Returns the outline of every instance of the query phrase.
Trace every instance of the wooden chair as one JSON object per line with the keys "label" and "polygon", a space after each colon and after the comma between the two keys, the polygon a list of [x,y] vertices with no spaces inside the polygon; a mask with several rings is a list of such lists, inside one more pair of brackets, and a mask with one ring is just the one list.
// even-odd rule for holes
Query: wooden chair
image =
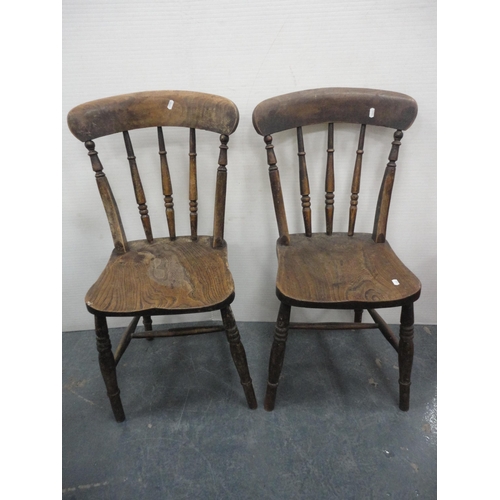
{"label": "wooden chair", "polygon": [[[253,111],[253,124],[258,134],[264,136],[272,192],[279,233],[277,244],[278,269],[276,283],[276,293],[281,303],[270,358],[265,410],[274,410],[277,389],[284,358],[288,329],[365,329],[378,328],[398,353],[399,364],[400,410],[409,410],[410,380],[413,355],[413,303],[420,297],[421,285],[416,276],[410,272],[396,255],[386,240],[386,229],[397,160],[403,132],[411,126],[417,114],[417,104],[411,97],[399,93],[367,89],[341,88],[323,88],[282,95],[261,102]],[[365,132],[369,125],[396,129],[378,198],[372,234],[354,232],[359,194]],[[333,232],[334,196],[334,122],[360,124],[360,129],[351,190],[347,232]],[[271,134],[294,128],[297,132],[299,177],[304,227],[304,234],[289,234],[280,177]],[[321,233],[313,232],[311,225],[311,202],[302,126],[328,123],[324,211],[326,219],[326,230]],[[354,323],[290,323],[291,306],[311,308],[340,309],[354,309]],[[400,336],[398,341],[376,309],[401,306]],[[375,323],[362,323],[362,314],[366,308]]]}
{"label": "wooden chair", "polygon": [[[220,96],[184,91],[157,91],[136,93],[106,98],[79,105],[68,113],[68,123],[70,130],[87,148],[111,231],[114,245],[109,262],[85,298],[87,309],[94,315],[100,367],[115,418],[118,422],[125,419],[116,376],[116,366],[132,338],[145,338],[168,337],[226,331],[231,353],[242,383],[248,406],[253,409],[257,404],[244,350],[230,305],[235,297],[233,280],[228,266],[227,249],[224,239],[224,222],[226,191],[228,137],[237,128],[239,117],[238,108],[230,101]],[[94,139],[116,133],[123,134],[135,197],[146,239],[127,241],[118,207],[94,145]],[[162,189],[169,237],[153,237],[146,199],[133,148],[129,131],[147,127],[156,127],[159,148],[158,189]],[[162,127],[189,127],[189,180],[190,236],[178,236],[175,223],[172,185]],[[217,173],[213,230],[213,236],[197,235],[198,201],[196,146],[196,128],[220,134],[220,150]],[[174,328],[163,331],[152,331],[152,316],[203,312],[220,310],[223,323],[193,328]],[[128,316],[133,318],[123,335],[113,355],[106,320],[107,316]],[[145,332],[135,333],[139,318],[143,317]]]}

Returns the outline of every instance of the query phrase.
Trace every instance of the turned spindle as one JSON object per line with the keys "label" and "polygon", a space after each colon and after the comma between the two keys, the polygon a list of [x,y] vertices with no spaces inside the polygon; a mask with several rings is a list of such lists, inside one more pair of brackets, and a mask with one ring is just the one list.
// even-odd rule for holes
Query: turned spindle
{"label": "turned spindle", "polygon": [[167,158],[167,154],[162,127],[158,127],[158,137],[160,161],[162,188],[164,199],[165,212],[169,231],[170,239],[174,240],[176,239],[174,206],[173,199],[173,193],[170,173]]}
{"label": "turned spindle", "polygon": [[358,148],[356,152],[356,159],[352,182],[350,206],[349,217],[348,235],[353,237],[357,213],[357,209],[360,186],[362,163],[362,159],[364,151],[364,143],[366,124],[361,124],[360,133],[358,143]]}
{"label": "turned spindle", "polygon": [[298,147],[299,169],[300,192],[301,194],[302,212],[304,223],[305,233],[309,238],[312,234],[311,219],[311,212],[310,191],[305,154],[302,127],[297,127],[297,141]]}
{"label": "turned spindle", "polygon": [[123,135],[127,153],[127,158],[129,162],[130,169],[136,201],[138,205],[138,209],[141,216],[141,220],[146,237],[149,242],[153,242],[153,238],[150,220],[144,191],[137,166],[136,159],[132,145],[129,132],[124,130]]}
{"label": "turned spindle", "polygon": [[325,207],[326,229],[326,235],[332,235],[333,227],[334,203],[334,192],[335,188],[334,173],[334,123],[328,123],[328,138],[327,159],[325,185]]}

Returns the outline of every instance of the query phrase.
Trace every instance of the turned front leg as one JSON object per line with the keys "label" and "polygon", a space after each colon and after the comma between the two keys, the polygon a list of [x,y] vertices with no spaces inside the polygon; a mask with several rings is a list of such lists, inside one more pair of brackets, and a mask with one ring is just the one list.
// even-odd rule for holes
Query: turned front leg
{"label": "turned front leg", "polygon": [[281,303],[276,325],[274,339],[271,351],[269,366],[269,371],[267,387],[264,405],[265,410],[270,411],[274,409],[278,384],[283,365],[290,318],[291,306]]}
{"label": "turned front leg", "polygon": [[230,351],[235,365],[236,366],[249,408],[253,409],[257,408],[257,402],[253,386],[248,367],[246,355],[236,324],[235,318],[229,305],[221,310],[222,319],[230,347]]}
{"label": "turned front leg", "polygon": [[100,370],[106,387],[108,397],[110,401],[113,413],[117,422],[121,422],[125,420],[125,416],[120,397],[120,391],[118,387],[116,373],[116,363],[111,348],[111,342],[109,336],[106,317],[96,315],[95,320],[96,340]]}
{"label": "turned front leg", "polygon": [[414,344],[413,340],[414,334],[414,320],[413,303],[402,306],[401,314],[400,337],[398,350],[399,366],[399,383],[400,391],[399,408],[403,411],[408,411],[410,398],[411,373],[413,360],[414,348]]}

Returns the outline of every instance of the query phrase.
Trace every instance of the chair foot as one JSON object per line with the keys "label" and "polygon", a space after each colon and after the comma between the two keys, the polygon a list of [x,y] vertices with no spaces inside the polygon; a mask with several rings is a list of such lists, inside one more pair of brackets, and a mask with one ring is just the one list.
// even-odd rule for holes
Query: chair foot
{"label": "chair foot", "polygon": [[291,306],[281,303],[278,315],[273,343],[270,356],[268,381],[264,405],[265,410],[270,411],[274,409],[279,380],[283,365],[289,324],[290,320]]}
{"label": "chair foot", "polygon": [[116,370],[116,363],[111,348],[111,343],[109,335],[105,316],[96,316],[95,317],[96,341],[100,368],[114,416],[117,422],[121,422],[125,420],[125,415],[120,396],[120,391],[117,383]]}
{"label": "chair foot", "polygon": [[248,367],[245,350],[241,341],[234,317],[234,316],[229,305],[221,310],[222,319],[230,347],[230,351],[236,368],[240,378],[240,382],[243,388],[247,403],[250,409],[257,409],[257,402],[253,386]]}
{"label": "chair foot", "polygon": [[275,402],[278,384],[272,384],[268,382],[267,385],[266,393],[264,403],[264,409],[267,411],[273,411],[275,406]]}
{"label": "chair foot", "polygon": [[401,411],[409,411],[410,396],[411,374],[414,350],[414,344],[413,340],[414,334],[414,322],[413,303],[402,306],[401,317],[400,338],[398,350],[399,368],[399,407]]}

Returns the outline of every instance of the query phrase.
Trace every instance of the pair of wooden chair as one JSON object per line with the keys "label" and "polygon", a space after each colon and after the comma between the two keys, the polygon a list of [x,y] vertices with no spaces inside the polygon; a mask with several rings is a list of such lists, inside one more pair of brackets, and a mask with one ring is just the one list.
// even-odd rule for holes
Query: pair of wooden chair
{"label": "pair of wooden chair", "polygon": [[[224,97],[188,91],[157,91],[122,95],[89,102],[72,109],[67,117],[70,130],[87,148],[111,231],[114,245],[109,262],[85,298],[87,309],[94,315],[99,363],[115,419],[122,422],[125,418],[116,377],[116,366],[132,338],[166,337],[225,331],[248,405],[253,410],[257,404],[245,353],[230,305],[235,297],[233,280],[229,269],[224,231],[228,140],[238,126],[239,114],[236,105]],[[278,266],[276,293],[281,303],[270,357],[268,382],[264,405],[266,410],[273,410],[284,356],[288,330],[292,328],[324,330],[378,328],[398,353],[399,360],[400,410],[408,410],[413,350],[413,304],[420,295],[420,283],[395,254],[385,239],[390,202],[402,132],[411,126],[417,114],[417,103],[409,96],[388,91],[346,88],[326,88],[297,92],[268,99],[254,108],[253,119],[254,128],[264,139],[279,236],[277,243]],[[372,234],[354,233],[355,227],[366,125],[396,128],[379,195]],[[146,239],[127,241],[119,210],[96,150],[94,140],[115,133],[123,135],[136,201]],[[129,131],[149,127],[156,128],[159,153],[159,183],[163,191],[168,237],[153,237],[146,199]],[[336,122],[360,124],[350,202],[348,232],[333,232],[334,194],[334,126]],[[293,128],[297,130],[300,190],[304,228],[304,234],[289,234],[272,134]],[[189,201],[190,235],[177,235],[172,184],[163,127],[184,127],[189,129]],[[198,234],[198,205],[196,129],[220,134],[213,228],[212,236]],[[312,231],[311,202],[302,126],[328,123],[325,192],[326,230],[320,233]],[[214,311],[220,310],[222,323],[193,328],[174,328],[163,331],[152,330],[152,316]],[[354,323],[290,324],[291,306],[332,309],[350,309],[354,311]],[[126,316],[133,317],[113,355],[106,317]],[[375,309],[401,306],[400,339],[396,337]],[[374,322],[362,323],[362,310],[367,310]],[[142,316],[145,332],[135,331]]]}

